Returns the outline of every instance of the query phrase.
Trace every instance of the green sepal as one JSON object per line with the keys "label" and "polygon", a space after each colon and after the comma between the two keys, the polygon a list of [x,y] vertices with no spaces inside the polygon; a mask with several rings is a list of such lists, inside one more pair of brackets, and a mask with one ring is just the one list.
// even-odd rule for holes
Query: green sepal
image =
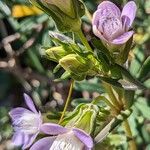
{"label": "green sepal", "polygon": [[60,78],[54,80],[55,82],[59,82],[67,79],[72,76],[70,74],[68,71],[65,71],[61,76]]}
{"label": "green sepal", "polygon": [[58,72],[60,70],[61,66],[61,65],[58,64],[53,70],[53,72],[54,74]]}
{"label": "green sepal", "polygon": [[80,103],[73,111],[74,112],[69,113],[63,120],[61,123],[61,125],[65,126],[69,121],[69,125],[72,126],[74,126],[72,125],[76,122],[76,118],[78,117],[76,117],[80,112],[80,108],[84,105],[86,105],[84,103]]}
{"label": "green sepal", "polygon": [[117,57],[115,61],[117,62],[115,63],[122,64],[123,64],[127,61],[130,50],[133,42],[133,35],[127,42],[124,49],[120,51],[120,52]]}
{"label": "green sepal", "polygon": [[46,58],[51,60],[55,62],[59,62],[59,60],[68,54],[71,53],[71,49],[69,52],[69,47],[59,46],[55,47],[52,47],[48,49],[45,50],[45,52]]}
{"label": "green sepal", "polygon": [[62,124],[66,122],[66,127],[74,127],[79,128],[85,131],[86,133],[91,134],[92,134],[92,133],[94,129],[95,124],[97,115],[99,111],[99,110],[98,106],[97,106],[93,104],[80,104],[69,117],[65,118],[63,122],[62,123]]}

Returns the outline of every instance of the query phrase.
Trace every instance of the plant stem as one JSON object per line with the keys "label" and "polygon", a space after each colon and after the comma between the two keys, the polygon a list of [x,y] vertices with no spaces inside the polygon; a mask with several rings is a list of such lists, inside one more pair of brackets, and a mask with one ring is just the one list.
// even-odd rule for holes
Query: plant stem
{"label": "plant stem", "polygon": [[[107,83],[103,82],[103,86],[104,86],[111,100],[111,101],[115,107],[119,109],[120,111],[125,108],[126,104],[126,100],[125,102],[121,97],[121,95],[119,96],[120,100],[120,104],[117,98],[113,92],[113,87]],[[135,141],[134,141],[131,130],[128,120],[126,119],[123,123],[126,134],[126,136],[130,138],[131,139],[133,140],[129,141],[129,146],[130,150],[137,150]]]}
{"label": "plant stem", "polygon": [[128,120],[125,120],[123,123],[125,130],[127,138],[128,137],[132,139],[133,140],[129,141],[129,146],[130,150],[137,150],[136,144],[134,140],[132,135],[131,128],[130,128]]}
{"label": "plant stem", "polygon": [[77,34],[84,45],[87,49],[87,50],[92,52],[93,51],[86,38],[83,33],[81,29],[77,32]]}
{"label": "plant stem", "polygon": [[73,89],[74,81],[73,79],[71,82],[71,83],[68,95],[64,108],[60,119],[58,124],[60,124],[62,121],[64,117],[69,104],[71,97]]}
{"label": "plant stem", "polygon": [[86,7],[85,6],[86,10],[86,13],[85,11],[86,15],[90,21],[91,23],[92,21],[92,17],[91,13],[90,13],[88,8]]}

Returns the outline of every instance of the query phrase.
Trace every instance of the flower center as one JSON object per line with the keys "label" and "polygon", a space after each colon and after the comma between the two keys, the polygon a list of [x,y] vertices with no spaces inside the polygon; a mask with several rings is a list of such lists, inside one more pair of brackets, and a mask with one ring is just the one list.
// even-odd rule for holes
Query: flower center
{"label": "flower center", "polygon": [[38,132],[39,131],[39,127],[41,123],[40,119],[41,121],[41,119],[39,115],[32,113],[26,113],[28,114],[24,114],[18,119],[20,120],[16,120],[13,125],[14,125],[14,127],[15,131],[19,131],[30,134],[34,134]]}
{"label": "flower center", "polygon": [[53,143],[50,149],[51,150],[83,150],[84,146],[84,144],[77,138],[75,136],[71,130],[70,132],[69,132],[65,134],[59,135]]}
{"label": "flower center", "polygon": [[122,22],[120,16],[121,18],[120,14],[119,14],[113,10],[108,7],[109,8],[104,8],[103,10],[102,8],[98,11],[100,11],[99,14],[100,16],[97,26],[98,29],[104,37],[108,40],[112,40],[121,35],[123,32]]}
{"label": "flower center", "polygon": [[119,18],[116,18],[118,17],[107,15],[109,16],[106,16],[100,19],[99,22],[98,28],[101,32],[102,35],[105,36],[106,39],[108,40],[112,40],[123,33],[122,24],[122,23]]}

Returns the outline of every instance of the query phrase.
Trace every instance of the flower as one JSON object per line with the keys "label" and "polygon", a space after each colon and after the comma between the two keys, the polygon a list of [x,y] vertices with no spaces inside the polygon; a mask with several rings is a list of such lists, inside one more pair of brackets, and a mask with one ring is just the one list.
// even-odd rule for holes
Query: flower
{"label": "flower", "polygon": [[38,141],[34,144],[33,145],[30,149],[31,150],[42,150],[40,149],[49,150],[84,150],[91,150],[93,147],[93,140],[90,135],[89,135],[84,131],[80,129],[76,128],[66,128],[58,125],[52,129],[49,125],[45,123],[42,127],[41,130],[47,134],[54,135],[56,135],[56,131],[57,133],[59,132],[58,136],[51,136],[43,138]]}
{"label": "flower", "polygon": [[40,132],[40,128],[42,124],[42,120],[41,113],[37,111],[33,102],[30,97],[26,94],[24,94],[25,102],[28,107],[30,110],[20,107],[12,109],[9,113],[10,116],[12,120],[15,133],[14,134],[12,139],[13,143],[17,146],[22,146],[23,149],[25,149],[29,147],[33,142],[39,133]]}
{"label": "flower", "polygon": [[114,45],[120,45],[126,43],[132,36],[134,32],[129,30],[135,18],[137,8],[135,2],[133,1],[128,2],[124,7],[121,13],[120,9],[116,6],[116,5],[109,1],[105,1],[100,4],[99,4],[98,8],[95,13],[94,13],[92,22],[93,26],[93,30],[94,34],[98,37],[105,43],[111,44]]}

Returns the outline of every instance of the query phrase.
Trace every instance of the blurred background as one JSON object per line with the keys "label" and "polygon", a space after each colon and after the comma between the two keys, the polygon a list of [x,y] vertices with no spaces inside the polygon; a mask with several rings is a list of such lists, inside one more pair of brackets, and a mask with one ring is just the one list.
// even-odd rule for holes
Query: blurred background
{"label": "blurred background", "polygon": [[[53,113],[53,117],[57,118],[61,117],[59,111],[62,110],[67,96],[70,83],[69,79],[62,82],[54,82],[53,80],[60,77],[63,72],[61,69],[57,74],[53,74],[53,70],[56,65],[55,63],[48,60],[43,56],[42,46],[47,47],[54,46],[48,34],[48,30],[55,31],[56,29],[53,20],[36,8],[29,4],[28,0],[0,0],[0,150],[7,150],[14,149],[10,141],[13,132],[11,126],[8,111],[13,108],[19,106],[25,106],[23,99],[23,94],[24,92],[30,95],[39,109],[43,112],[52,111]],[[133,27],[135,31],[134,40],[134,46],[130,54],[129,59],[130,65],[129,69],[133,76],[137,78],[150,88],[150,58],[147,57],[150,55],[150,0],[135,0],[138,6],[137,17]],[[130,117],[131,127],[138,146],[138,150],[150,150],[150,91],[146,90],[144,91],[137,90],[135,97],[134,110],[132,116]],[[88,79],[81,82],[76,82],[74,88],[71,105],[69,109],[71,110],[81,102],[88,102],[93,98],[104,92],[99,80],[95,78],[93,79]],[[90,23],[85,16],[83,19],[83,30],[89,41],[93,36]],[[97,6],[102,0],[85,0],[85,3],[92,15]],[[111,0],[121,8],[128,0]],[[122,142],[111,143],[117,147],[114,149],[125,149]],[[145,62],[147,64],[142,75],[139,76],[142,66]]]}

